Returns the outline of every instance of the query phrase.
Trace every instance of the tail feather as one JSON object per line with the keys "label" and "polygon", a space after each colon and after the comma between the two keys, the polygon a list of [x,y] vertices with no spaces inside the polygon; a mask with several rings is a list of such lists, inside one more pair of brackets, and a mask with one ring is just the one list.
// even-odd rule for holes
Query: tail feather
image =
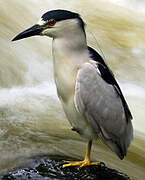
{"label": "tail feather", "polygon": [[118,157],[122,160],[127,153],[127,150],[133,138],[133,129],[132,124],[130,119],[127,123],[127,124],[126,128],[124,132],[120,137],[120,138],[111,139],[111,138],[109,139],[107,138],[101,133],[99,136],[102,141],[114,152],[115,152]]}
{"label": "tail feather", "polygon": [[131,142],[133,138],[133,129],[132,124],[130,119],[127,123],[127,127],[126,127],[125,131],[120,138],[119,142],[118,142],[122,152],[123,152],[124,155],[126,155],[128,147],[129,147]]}

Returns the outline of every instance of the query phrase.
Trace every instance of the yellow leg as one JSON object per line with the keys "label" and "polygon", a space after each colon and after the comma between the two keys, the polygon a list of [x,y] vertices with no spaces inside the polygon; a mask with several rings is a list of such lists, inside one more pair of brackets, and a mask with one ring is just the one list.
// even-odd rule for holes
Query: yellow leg
{"label": "yellow leg", "polygon": [[81,167],[93,165],[99,165],[102,163],[98,162],[92,162],[91,164],[90,160],[90,156],[92,143],[92,141],[91,139],[88,143],[88,145],[85,157],[83,161],[75,162],[74,162],[67,164],[63,165],[63,168],[71,166],[80,166]]}

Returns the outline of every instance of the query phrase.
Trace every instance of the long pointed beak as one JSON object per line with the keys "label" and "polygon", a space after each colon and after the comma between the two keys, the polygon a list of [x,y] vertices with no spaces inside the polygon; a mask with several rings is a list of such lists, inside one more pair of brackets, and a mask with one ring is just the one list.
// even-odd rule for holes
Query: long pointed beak
{"label": "long pointed beak", "polygon": [[24,31],[19,34],[14,38],[11,40],[14,41],[22,39],[33,36],[38,35],[40,35],[43,29],[41,26],[36,24],[36,25],[33,26]]}

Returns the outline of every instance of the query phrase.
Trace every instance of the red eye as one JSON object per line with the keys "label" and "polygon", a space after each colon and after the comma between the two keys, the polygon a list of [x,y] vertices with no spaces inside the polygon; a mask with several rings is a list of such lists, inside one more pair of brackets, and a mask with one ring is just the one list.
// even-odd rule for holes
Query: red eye
{"label": "red eye", "polygon": [[50,18],[49,23],[50,26],[54,26],[56,22],[55,19],[51,19]]}

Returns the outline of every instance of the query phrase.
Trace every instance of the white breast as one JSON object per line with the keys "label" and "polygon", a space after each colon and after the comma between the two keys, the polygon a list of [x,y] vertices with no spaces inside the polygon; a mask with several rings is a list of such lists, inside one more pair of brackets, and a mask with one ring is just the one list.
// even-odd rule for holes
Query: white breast
{"label": "white breast", "polygon": [[[62,100],[67,101],[74,93],[74,92],[76,81],[77,72],[81,64],[85,62],[87,58],[87,52],[83,53],[80,52],[80,53],[76,51],[71,48],[71,44],[68,44],[68,41],[65,39],[55,39],[57,40],[53,40],[53,51],[54,69],[54,76],[57,88],[58,94],[60,97],[61,95]],[[73,41],[72,43],[74,43]],[[83,55],[84,53],[84,57]]]}
{"label": "white breast", "polygon": [[[83,49],[78,47],[77,50],[72,48],[70,44],[64,39],[55,39],[57,40],[53,40],[53,50],[54,70],[54,77],[57,89],[57,92],[63,106],[63,108],[68,119],[73,128],[79,129],[81,135],[88,138],[92,137],[92,129],[89,125],[87,120],[76,110],[74,103],[74,99],[76,80],[77,73],[82,64],[83,64],[89,60],[88,56],[88,52],[85,48]],[[73,46],[75,42],[71,42]]]}
{"label": "white breast", "polygon": [[77,65],[76,67],[72,67],[71,60],[73,60],[68,57],[70,56],[66,56],[69,58],[67,59],[64,58],[62,59],[58,56],[57,55],[58,61],[55,58],[54,67],[54,76],[57,89],[58,94],[64,102],[68,101],[71,96],[73,95],[75,87],[76,78],[77,70]]}

